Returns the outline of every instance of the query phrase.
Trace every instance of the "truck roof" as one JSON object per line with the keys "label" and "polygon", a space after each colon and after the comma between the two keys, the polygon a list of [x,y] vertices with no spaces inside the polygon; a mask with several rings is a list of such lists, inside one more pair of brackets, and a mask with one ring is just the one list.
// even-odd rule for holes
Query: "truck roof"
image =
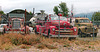
{"label": "truck roof", "polygon": [[87,19],[89,18],[80,17],[78,18],[74,18],[77,19]]}

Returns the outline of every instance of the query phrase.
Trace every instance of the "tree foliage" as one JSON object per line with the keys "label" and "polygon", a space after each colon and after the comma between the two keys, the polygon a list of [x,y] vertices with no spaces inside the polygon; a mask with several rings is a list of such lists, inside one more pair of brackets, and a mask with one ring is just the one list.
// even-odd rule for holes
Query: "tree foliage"
{"label": "tree foliage", "polygon": [[56,6],[55,5],[53,11],[56,12],[54,13],[58,15],[58,7]]}
{"label": "tree foliage", "polygon": [[67,16],[68,14],[68,10],[67,6],[65,2],[62,2],[58,5],[60,6],[55,6],[53,10],[54,10],[55,14],[62,13],[64,15],[62,16]]}
{"label": "tree foliage", "polygon": [[0,11],[0,14],[4,14],[4,12],[2,11]]}
{"label": "tree foliage", "polygon": [[92,15],[92,19],[91,19],[93,22],[93,18],[94,16],[94,21],[100,21],[100,12],[96,12]]}
{"label": "tree foliage", "polygon": [[30,10],[29,14],[32,15],[33,14]]}
{"label": "tree foliage", "polygon": [[66,16],[68,15],[68,9],[66,5],[66,3],[62,2],[63,3],[59,4],[59,6],[61,10],[63,15]]}

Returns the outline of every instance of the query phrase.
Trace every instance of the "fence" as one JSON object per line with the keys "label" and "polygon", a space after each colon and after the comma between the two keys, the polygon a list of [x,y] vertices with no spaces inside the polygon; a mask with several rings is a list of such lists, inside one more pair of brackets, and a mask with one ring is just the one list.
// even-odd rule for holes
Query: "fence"
{"label": "fence", "polygon": [[[25,30],[25,22],[23,21],[18,22],[20,21],[3,21],[3,23],[10,24],[8,26],[9,28],[7,30],[11,29],[9,30],[13,32],[16,31],[18,33],[22,33],[23,32],[24,34]],[[47,19],[48,21],[43,20],[45,21],[38,21],[40,20],[36,21],[37,23],[36,24],[31,22],[32,21],[26,21],[26,25],[29,26],[30,26],[29,29],[30,33],[31,31],[32,33],[35,26],[36,25],[41,25],[40,29],[41,28],[45,28],[46,29],[49,24],[50,26],[51,21],[48,20],[50,19]],[[61,20],[59,17],[57,22],[56,20],[56,24],[54,21],[52,21],[53,25],[54,26],[58,28],[57,30],[58,32],[57,33],[59,38],[61,34],[64,34],[60,31],[62,31],[61,27],[62,29],[62,25],[63,27],[63,31],[65,28],[66,30],[66,26],[64,26],[63,25],[67,25],[64,23],[61,25],[59,20]],[[95,26],[99,26],[97,25],[100,24],[99,22],[100,22],[100,21],[94,21],[93,23]],[[94,37],[94,35],[95,29],[93,25],[93,29],[92,27],[93,31],[91,31]],[[45,25],[44,27],[45,23],[47,23],[46,28]],[[43,29],[41,29],[40,33],[41,33]],[[71,36],[66,36],[69,37]],[[64,30],[63,32],[65,32]],[[64,18],[64,20],[65,20],[65,19]],[[58,26],[57,27],[57,25],[58,25]],[[34,26],[34,27],[33,28],[33,26]],[[70,28],[71,28],[71,27],[70,26]],[[54,28],[54,30],[55,30],[55,29]],[[68,30],[69,29],[67,29],[67,30]],[[8,33],[8,32],[7,31],[7,33]],[[72,31],[72,33],[73,33],[73,32]],[[71,34],[71,33],[70,32],[70,34]]]}

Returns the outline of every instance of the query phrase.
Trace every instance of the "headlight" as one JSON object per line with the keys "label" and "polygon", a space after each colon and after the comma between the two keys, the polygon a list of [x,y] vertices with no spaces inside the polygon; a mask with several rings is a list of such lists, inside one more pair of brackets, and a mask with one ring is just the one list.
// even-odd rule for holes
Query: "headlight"
{"label": "headlight", "polygon": [[76,29],[73,30],[76,31]]}
{"label": "headlight", "polygon": [[52,30],[55,31],[54,27]]}
{"label": "headlight", "polygon": [[96,29],[95,27],[94,29]]}

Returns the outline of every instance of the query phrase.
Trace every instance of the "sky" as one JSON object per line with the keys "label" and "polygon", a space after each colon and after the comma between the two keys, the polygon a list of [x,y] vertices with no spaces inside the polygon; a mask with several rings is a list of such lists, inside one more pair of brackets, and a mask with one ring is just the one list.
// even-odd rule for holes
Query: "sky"
{"label": "sky", "polygon": [[73,10],[74,14],[85,13],[93,12],[98,11],[100,11],[100,0],[0,0],[0,4],[1,8],[5,13],[9,13],[11,11],[15,9],[21,9],[25,10],[25,9],[30,12],[31,11],[32,13],[34,7],[35,9],[35,13],[39,12],[41,10],[45,10],[45,13],[51,14],[55,13],[53,11],[54,6],[58,6],[61,2],[65,2],[67,5],[69,12],[70,14],[72,4],[73,6]]}

